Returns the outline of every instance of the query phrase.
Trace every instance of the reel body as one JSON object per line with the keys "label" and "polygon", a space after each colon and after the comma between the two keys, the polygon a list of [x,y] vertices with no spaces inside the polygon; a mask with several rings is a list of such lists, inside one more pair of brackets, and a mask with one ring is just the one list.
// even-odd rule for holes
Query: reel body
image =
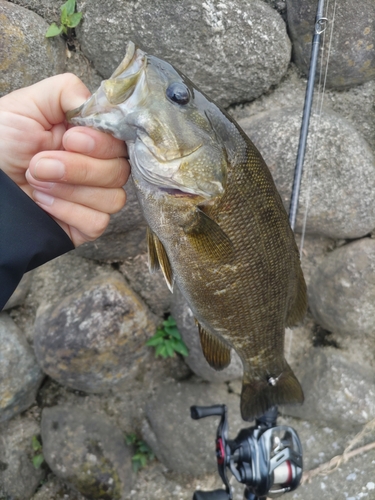
{"label": "reel body", "polygon": [[272,408],[256,421],[255,426],[242,429],[234,440],[228,440],[228,430],[227,409],[225,405],[216,405],[208,407],[191,406],[191,415],[195,420],[209,416],[221,416],[216,438],[216,455],[219,474],[225,486],[225,490],[217,490],[209,492],[196,491],[192,500],[232,500],[233,494],[227,475],[228,467],[239,483],[246,485],[244,496],[245,500],[261,500],[267,497],[274,498],[298,488],[302,475],[302,446],[296,431],[288,426],[276,426],[277,410],[276,406]]}

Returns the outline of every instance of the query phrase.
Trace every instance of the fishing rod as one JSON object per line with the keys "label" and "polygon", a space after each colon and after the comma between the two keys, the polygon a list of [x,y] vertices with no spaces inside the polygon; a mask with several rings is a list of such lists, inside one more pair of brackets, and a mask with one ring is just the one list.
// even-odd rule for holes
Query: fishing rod
{"label": "fishing rod", "polygon": [[[216,440],[216,453],[218,472],[226,488],[212,491],[196,491],[192,500],[233,500],[233,490],[229,482],[226,470],[228,467],[238,482],[245,484],[244,500],[265,500],[269,498],[277,497],[298,487],[301,481],[303,468],[302,453],[302,446],[297,433],[291,426],[278,426],[276,421],[278,412],[277,407],[273,407],[255,421],[255,426],[242,429],[234,440],[228,440],[228,428],[227,409],[225,405],[216,405],[208,407],[191,406],[191,416],[194,420],[212,416],[220,416],[221,420],[218,426]],[[289,217],[290,226],[294,232],[295,227],[306,146],[313,99],[314,87],[321,35],[325,31],[328,19],[323,16],[324,0],[318,0],[312,43],[311,56],[297,156],[290,204]]]}
{"label": "fishing rod", "polygon": [[311,114],[311,109],[313,100],[314,86],[321,36],[324,32],[326,28],[328,20],[323,14],[325,0],[319,0],[315,19],[314,32],[312,45],[309,72],[306,90],[303,114],[301,125],[300,135],[293,184],[289,212],[289,220],[291,228],[294,232],[295,227],[301,183],[305,154],[309,126]]}

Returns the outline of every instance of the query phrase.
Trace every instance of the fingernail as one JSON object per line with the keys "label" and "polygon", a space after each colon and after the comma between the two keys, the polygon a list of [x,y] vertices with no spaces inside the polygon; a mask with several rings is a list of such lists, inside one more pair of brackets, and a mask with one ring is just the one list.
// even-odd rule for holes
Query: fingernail
{"label": "fingernail", "polygon": [[60,161],[55,159],[47,158],[41,158],[36,164],[34,168],[30,171],[35,179],[42,180],[46,179],[51,180],[61,180],[65,174],[65,165]]}
{"label": "fingernail", "polygon": [[40,189],[51,189],[57,184],[53,182],[47,182],[37,181],[32,175],[30,171],[30,169],[28,169],[25,174],[26,179],[30,185]]}
{"label": "fingernail", "polygon": [[73,129],[65,135],[64,141],[64,145],[65,149],[70,151],[74,151],[86,154],[90,153],[95,147],[95,141],[92,137],[85,133]]}
{"label": "fingernail", "polygon": [[33,197],[35,201],[43,205],[50,206],[53,204],[55,198],[54,197],[39,191],[35,190],[34,190],[32,194]]}

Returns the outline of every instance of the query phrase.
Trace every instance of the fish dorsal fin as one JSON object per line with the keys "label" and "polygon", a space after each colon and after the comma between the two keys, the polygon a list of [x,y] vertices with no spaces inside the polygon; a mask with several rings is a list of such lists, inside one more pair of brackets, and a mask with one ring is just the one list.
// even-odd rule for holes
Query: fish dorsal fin
{"label": "fish dorsal fin", "polygon": [[183,227],[184,231],[190,238],[191,243],[199,253],[204,253],[212,260],[224,262],[230,262],[234,256],[234,250],[233,245],[230,239],[218,224],[201,209],[197,207],[194,212],[193,217],[190,217],[188,222]]}
{"label": "fish dorsal fin", "polygon": [[231,359],[230,350],[225,344],[214,335],[208,332],[197,321],[200,338],[202,348],[205,358],[211,367],[217,370],[221,370],[225,368],[229,365]]}
{"label": "fish dorsal fin", "polygon": [[288,313],[286,321],[286,326],[290,327],[296,325],[302,320],[306,313],[307,307],[307,296],[306,285],[302,270],[298,262],[297,270],[296,283],[295,290],[294,301]]}
{"label": "fish dorsal fin", "polygon": [[156,234],[152,232],[148,226],[147,231],[148,254],[149,260],[149,268],[151,273],[153,273],[160,268],[161,268],[168,287],[172,293],[173,289],[174,278],[173,273],[168,256],[163,245],[160,241]]}

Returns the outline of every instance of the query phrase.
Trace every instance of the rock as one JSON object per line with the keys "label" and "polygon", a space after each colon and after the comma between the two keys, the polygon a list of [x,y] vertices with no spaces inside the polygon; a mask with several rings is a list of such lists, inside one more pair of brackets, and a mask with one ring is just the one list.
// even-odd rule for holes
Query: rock
{"label": "rock", "polygon": [[302,249],[301,264],[306,284],[309,290],[310,282],[317,268],[327,255],[330,252],[335,248],[335,242],[331,239],[322,236],[311,234],[305,234],[303,240],[301,234],[296,234],[295,237],[298,247],[301,248],[302,243]]}
{"label": "rock", "polygon": [[154,314],[161,317],[170,310],[170,306],[172,298],[172,294],[167,286],[163,275],[161,271],[157,272],[151,274],[148,267],[148,254],[140,254],[133,258],[130,258],[121,264],[119,270],[125,276],[131,287],[144,301]]}
{"label": "rock", "polygon": [[353,430],[375,418],[375,390],[374,385],[375,379],[374,370],[370,367],[354,361],[350,353],[331,347],[311,348],[305,358],[305,362],[300,364],[295,373],[301,383],[305,397],[303,405],[293,405],[283,406],[283,413],[305,420],[320,422],[320,425],[324,424],[342,429]]}
{"label": "rock", "polygon": [[159,460],[170,470],[184,475],[201,476],[216,469],[215,446],[216,431],[219,421],[218,417],[211,417],[198,420],[190,419],[190,406],[195,405],[209,406],[216,404],[227,404],[228,408],[231,428],[236,430],[244,425],[239,413],[239,397],[233,393],[229,395],[227,386],[222,384],[195,383],[190,381],[181,383],[170,382],[160,386],[146,408],[146,419],[143,425],[143,437],[152,448]]}
{"label": "rock", "polygon": [[105,392],[125,380],[130,380],[135,377],[140,366],[148,361],[150,354],[149,350],[145,345],[146,340],[155,332],[156,326],[150,314],[138,297],[126,284],[120,274],[115,273],[89,281],[78,291],[69,295],[56,306],[45,305],[38,309],[35,326],[34,346],[38,361],[45,372],[60,383],[69,387],[87,392]]}
{"label": "rock", "polygon": [[0,313],[0,378],[1,382],[0,387],[0,422],[7,420],[22,412],[33,404],[38,389],[43,378],[43,375],[38,365],[33,352],[22,333],[9,316],[5,313]]}
{"label": "rock", "polygon": [[26,296],[29,291],[31,285],[32,277],[32,271],[25,274],[24,275],[17,287],[3,308],[4,311],[8,309],[22,305]]}
{"label": "rock", "polygon": [[0,69],[2,76],[0,83],[0,96],[22,87],[30,85],[47,77],[62,73],[65,67],[65,45],[60,36],[54,39],[44,38],[49,25],[38,15],[28,10],[7,1],[0,0],[0,39],[2,40],[0,56]]}
{"label": "rock", "polygon": [[43,469],[36,469],[32,462],[33,453],[32,440],[33,436],[38,436],[40,432],[40,428],[37,422],[30,418],[24,419],[16,418],[0,425],[0,498],[14,498],[18,500],[29,500],[36,490],[45,473]]}
{"label": "rock", "polygon": [[75,250],[78,255],[88,258],[93,259],[113,262],[125,260],[130,257],[134,257],[139,254],[146,252],[146,224],[136,197],[134,185],[130,178],[125,187],[127,198],[125,207],[119,212],[111,216],[111,219],[108,227],[102,236],[93,242],[86,243]]}
{"label": "rock", "polygon": [[[357,238],[368,234],[375,225],[375,205],[372,200],[375,187],[375,162],[374,157],[367,143],[347,121],[335,113],[326,111],[322,113],[319,130],[316,130],[316,121],[312,119],[311,134],[308,144],[300,196],[296,227],[298,232],[302,231],[303,219],[306,208],[308,192],[308,165],[311,165],[312,151],[312,137],[315,141],[315,159],[310,194],[306,231],[332,238]],[[285,207],[288,209],[292,185],[301,119],[301,110],[297,108],[281,108],[238,121],[240,125],[259,149],[271,171]]]}
{"label": "rock", "polygon": [[[342,0],[335,11],[334,22],[334,30],[330,52],[327,79],[327,85],[337,88],[345,88],[375,79],[375,46],[374,41],[375,19],[375,6],[372,0],[361,0],[361,8],[353,12],[353,5],[351,0]],[[318,0],[287,0],[287,8],[288,26],[293,44],[293,59],[300,69],[307,75],[311,51],[311,43],[313,34],[316,11]],[[327,32],[328,39],[333,17],[333,5],[331,5],[327,16],[330,22]],[[325,43],[324,58],[326,61],[329,43]]]}
{"label": "rock", "polygon": [[86,497],[91,499],[122,500],[128,497],[133,482],[130,451],[126,445],[123,433],[103,415],[84,411],[73,406],[66,405],[43,409],[41,427],[44,458],[54,473],[72,486]]}
{"label": "rock", "polygon": [[50,24],[54,22],[59,25],[60,24],[61,12],[60,8],[61,4],[55,0],[12,0],[12,3],[19,5],[37,14]]}
{"label": "rock", "polygon": [[364,238],[341,247],[331,252],[320,264],[316,269],[311,281],[309,292],[309,304],[315,319],[322,327],[334,333],[341,347],[352,352],[357,351],[362,360],[369,362],[375,367],[375,327],[373,319],[375,315],[375,240],[368,238]]}
{"label": "rock", "polygon": [[217,371],[210,366],[203,355],[197,326],[192,312],[183,296],[177,287],[175,287],[173,295],[171,312],[177,324],[178,329],[188,349],[189,354],[185,359],[185,361],[194,373],[205,380],[211,382],[223,382],[239,378],[242,378],[242,363],[236,352],[232,348],[231,353],[231,362],[229,366],[223,370]]}
{"label": "rock", "polygon": [[286,71],[290,60],[290,44],[283,20],[277,12],[260,0],[252,0],[250,4],[244,0],[236,0],[230,3],[218,3],[211,0],[202,3],[197,0],[181,1],[159,0],[152,4],[152,13],[148,0],[142,0],[136,3],[113,0],[105,2],[92,0],[79,2],[79,9],[83,11],[83,22],[77,31],[82,50],[94,64],[96,69],[106,78],[111,75],[124,56],[127,42],[131,40],[151,54],[171,62],[213,99],[224,105],[252,100],[279,82]]}

